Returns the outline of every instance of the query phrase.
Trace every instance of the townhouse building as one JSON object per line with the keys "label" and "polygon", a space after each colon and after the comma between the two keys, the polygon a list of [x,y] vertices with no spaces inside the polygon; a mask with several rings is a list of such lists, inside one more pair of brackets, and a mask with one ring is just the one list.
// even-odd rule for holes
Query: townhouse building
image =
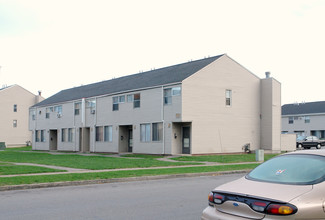
{"label": "townhouse building", "polygon": [[0,89],[0,101],[1,105],[0,112],[0,142],[5,142],[6,146],[25,146],[27,142],[32,142],[32,133],[29,129],[29,108],[34,105],[40,101],[44,100],[40,93],[37,95],[35,95],[18,85],[13,85],[9,86],[5,86]]}
{"label": "townhouse building", "polygon": [[325,139],[325,101],[319,101],[317,102],[311,102],[301,103],[287,104],[282,106],[282,133],[297,134],[297,136],[317,136],[318,138]]}
{"label": "townhouse building", "polygon": [[281,119],[281,83],[268,75],[262,80],[225,54],[221,55],[162,68],[83,86],[63,90],[30,108],[30,129],[33,133],[33,149],[40,150],[46,150],[123,153],[124,152],[171,155],[176,154],[202,154],[243,152],[243,147],[249,145],[251,150],[262,149],[273,151],[280,151]]}

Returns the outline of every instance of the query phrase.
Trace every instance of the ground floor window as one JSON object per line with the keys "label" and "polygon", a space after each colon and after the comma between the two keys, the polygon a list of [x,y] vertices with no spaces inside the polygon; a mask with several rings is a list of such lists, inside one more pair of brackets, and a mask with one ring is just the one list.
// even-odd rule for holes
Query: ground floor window
{"label": "ground floor window", "polygon": [[45,138],[44,133],[45,135],[45,130],[36,130],[35,137],[35,141],[38,142],[45,142]]}
{"label": "ground floor window", "polygon": [[150,132],[151,134],[150,130],[150,126],[151,128],[150,124],[141,124],[140,127],[140,138],[141,142],[150,142]]}
{"label": "ground floor window", "polygon": [[153,123],[152,126],[152,141],[162,141],[163,133],[163,123]]}
{"label": "ground floor window", "polygon": [[106,142],[112,142],[112,126],[97,126],[96,129],[96,142],[101,142],[105,141]]}
{"label": "ground floor window", "polygon": [[315,136],[319,138],[320,139],[325,139],[325,130],[311,130],[311,136]]}
{"label": "ground floor window", "polygon": [[104,126],[104,141],[107,142],[112,142],[112,126]]}
{"label": "ground floor window", "polygon": [[64,142],[73,142],[74,130],[71,128],[65,128],[61,130],[62,134],[61,137],[61,141]]}

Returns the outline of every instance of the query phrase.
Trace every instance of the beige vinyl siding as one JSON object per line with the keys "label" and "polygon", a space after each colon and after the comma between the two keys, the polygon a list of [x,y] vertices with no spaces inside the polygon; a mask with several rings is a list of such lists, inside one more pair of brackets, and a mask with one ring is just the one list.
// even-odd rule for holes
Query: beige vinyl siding
{"label": "beige vinyl siding", "polygon": [[[0,120],[1,127],[0,128],[0,142],[6,142],[6,146],[18,146],[25,145],[27,141],[32,141],[32,133],[29,129],[29,110],[30,106],[36,104],[37,96],[33,94],[18,85],[14,85],[7,88],[0,90],[0,98],[1,102],[0,115],[1,115]],[[14,121],[17,121],[17,127],[12,126]],[[18,111],[14,112],[14,105],[17,105],[17,110]]]}
{"label": "beige vinyl siding", "polygon": [[[242,152],[242,146],[247,143],[251,143],[251,149],[259,148],[260,138],[260,79],[235,62],[227,56],[224,56],[185,80],[183,83],[182,97],[183,121],[192,121],[192,154],[216,153],[227,152]],[[232,90],[232,102],[231,106],[226,106],[225,99],[225,90]]]}

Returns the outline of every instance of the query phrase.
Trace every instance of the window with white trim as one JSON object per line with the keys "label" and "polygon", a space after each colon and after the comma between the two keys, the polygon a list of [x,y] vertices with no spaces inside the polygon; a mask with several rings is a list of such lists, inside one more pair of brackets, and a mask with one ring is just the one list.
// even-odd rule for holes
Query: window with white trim
{"label": "window with white trim", "polygon": [[231,106],[232,104],[232,90],[228,90],[227,88],[225,95],[226,101],[226,106]]}
{"label": "window with white trim", "polygon": [[150,142],[151,137],[150,136],[151,132],[150,131],[150,125],[149,123],[147,124],[141,124],[140,127],[140,141],[143,142]]}
{"label": "window with white trim", "polygon": [[172,97],[175,96],[180,96],[181,94],[181,87],[172,87],[174,88],[170,88],[164,89],[164,104],[167,105],[172,104]]}
{"label": "window with white trim", "polygon": [[162,141],[163,133],[163,123],[159,122],[161,123],[152,123],[152,141]]}

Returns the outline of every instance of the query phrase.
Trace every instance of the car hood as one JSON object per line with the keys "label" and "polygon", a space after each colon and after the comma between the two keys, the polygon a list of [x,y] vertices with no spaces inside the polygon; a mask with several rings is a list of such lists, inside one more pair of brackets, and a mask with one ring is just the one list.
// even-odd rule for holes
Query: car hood
{"label": "car hood", "polygon": [[263,182],[257,181],[249,180],[244,177],[239,179],[222,185],[214,189],[214,191],[219,191],[228,192],[234,194],[238,194],[250,196],[259,197],[267,199],[277,200],[285,202],[289,202],[295,198],[312,190],[312,185],[294,185],[280,184]]}

